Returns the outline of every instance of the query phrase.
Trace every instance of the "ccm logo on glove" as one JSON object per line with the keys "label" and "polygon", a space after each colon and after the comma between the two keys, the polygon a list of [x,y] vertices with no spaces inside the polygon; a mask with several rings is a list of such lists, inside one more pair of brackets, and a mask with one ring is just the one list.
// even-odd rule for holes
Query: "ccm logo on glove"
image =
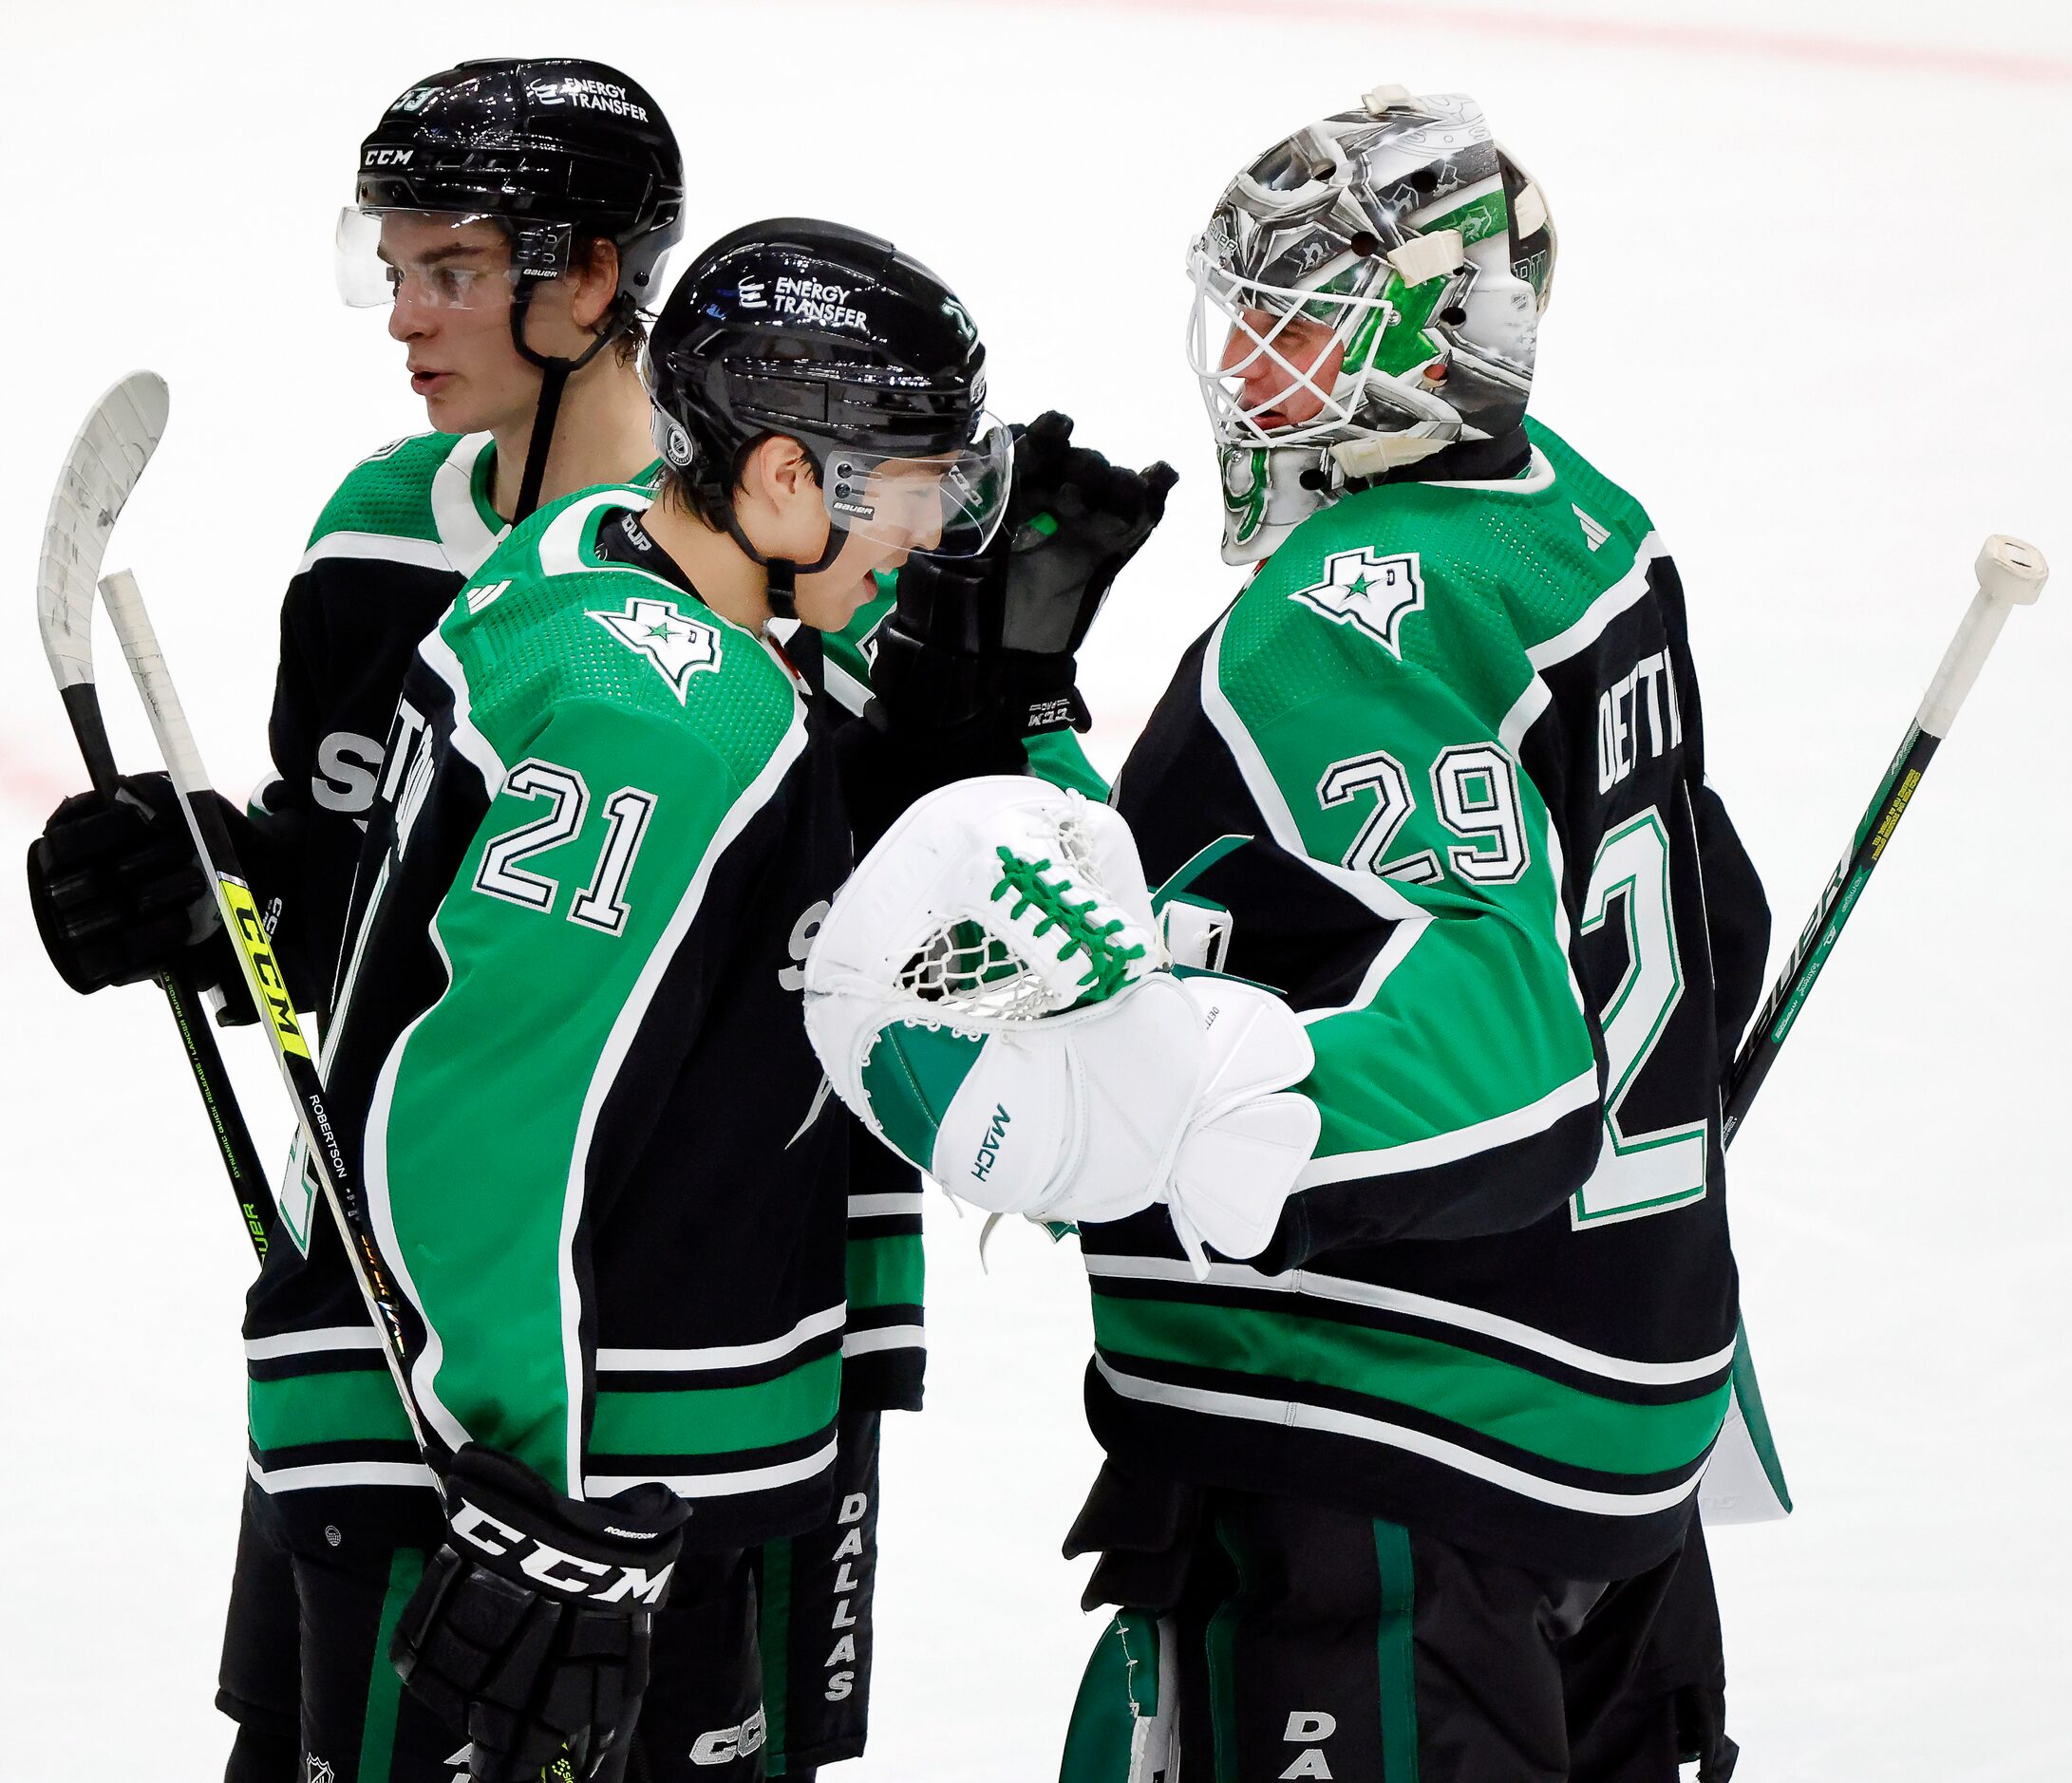
{"label": "ccm logo on glove", "polygon": [[671,1561],[653,1573],[640,1567],[618,1567],[578,1558],[525,1533],[461,1497],[449,1524],[454,1536],[491,1555],[515,1558],[519,1570],[529,1578],[566,1594],[613,1604],[630,1597],[651,1605],[660,1605],[675,1562]]}

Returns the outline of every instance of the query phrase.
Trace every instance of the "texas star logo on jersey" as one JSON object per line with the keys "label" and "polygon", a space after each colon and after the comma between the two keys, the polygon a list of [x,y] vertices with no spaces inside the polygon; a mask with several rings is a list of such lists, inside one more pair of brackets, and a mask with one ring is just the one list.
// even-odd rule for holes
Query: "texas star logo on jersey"
{"label": "texas star logo on jersey", "polygon": [[721,636],[717,629],[684,615],[672,601],[635,595],[619,613],[590,610],[588,613],[629,648],[648,658],[675,692],[680,704],[686,701],[692,675],[720,668],[722,657]]}
{"label": "texas star logo on jersey", "polygon": [[1325,581],[1290,592],[1290,598],[1305,603],[1337,624],[1352,626],[1401,659],[1400,629],[1405,616],[1423,608],[1424,596],[1418,553],[1412,552],[1382,555],[1366,547],[1333,554],[1325,560]]}

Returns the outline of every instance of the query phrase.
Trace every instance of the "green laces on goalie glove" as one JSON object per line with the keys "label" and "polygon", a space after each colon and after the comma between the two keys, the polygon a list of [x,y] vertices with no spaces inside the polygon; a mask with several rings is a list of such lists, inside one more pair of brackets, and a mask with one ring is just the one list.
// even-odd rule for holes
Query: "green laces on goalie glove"
{"label": "green laces on goalie glove", "polygon": [[1004,845],[994,850],[1002,865],[1002,875],[989,895],[993,902],[1011,895],[1016,899],[1008,913],[1017,922],[1032,908],[1041,913],[1032,932],[1039,938],[1057,929],[1064,936],[1055,957],[1063,963],[1079,952],[1090,968],[1077,982],[1084,987],[1080,1004],[1102,1001],[1127,984],[1131,967],[1144,958],[1145,948],[1141,941],[1121,946],[1113,938],[1128,925],[1120,914],[1103,924],[1093,920],[1101,900],[1090,893],[1076,905],[1068,895],[1074,885],[1068,877],[1045,878],[1053,867],[1047,856],[1031,862],[1019,856]]}

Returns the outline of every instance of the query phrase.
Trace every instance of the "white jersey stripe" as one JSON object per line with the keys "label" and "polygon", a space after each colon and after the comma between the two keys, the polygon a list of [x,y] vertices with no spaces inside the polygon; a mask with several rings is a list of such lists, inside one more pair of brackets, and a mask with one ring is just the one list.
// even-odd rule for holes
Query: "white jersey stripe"
{"label": "white jersey stripe", "polygon": [[823,688],[838,704],[853,714],[860,715],[872,697],[868,686],[830,658],[822,658]]}
{"label": "white jersey stripe", "polygon": [[918,1324],[900,1324],[882,1327],[850,1331],[843,1339],[842,1353],[845,1358],[904,1348],[925,1347],[925,1328]]}
{"label": "white jersey stripe", "polygon": [[587,1497],[610,1497],[635,1485],[651,1481],[664,1485],[680,1496],[688,1499],[726,1496],[773,1489],[808,1479],[833,1466],[838,1444],[831,1440],[822,1449],[800,1460],[767,1467],[721,1473],[667,1475],[649,1473],[587,1473],[581,1483]]}
{"label": "white jersey stripe", "polygon": [[509,528],[501,526],[493,529],[485,523],[474,500],[473,479],[481,456],[492,444],[492,435],[480,433],[465,436],[458,441],[432,477],[429,497],[435,522],[447,561],[453,570],[464,577],[472,576],[496,548]]}
{"label": "white jersey stripe", "polygon": [[1689,1478],[1672,1488],[1649,1492],[1620,1493],[1573,1487],[1490,1459],[1470,1449],[1425,1433],[1372,1417],[1308,1403],[1186,1387],[1123,1374],[1097,1356],[1094,1364],[1113,1390],[1126,1398],[1179,1410],[1350,1436],[1414,1454],[1527,1498],[1567,1510],[1615,1517],[1641,1517],[1670,1510],[1688,1499],[1698,1488],[1704,1467],[1694,1467]]}
{"label": "white jersey stripe", "polygon": [[380,1351],[386,1346],[383,1338],[368,1324],[312,1328],[266,1338],[247,1340],[244,1346],[248,1361],[264,1361],[300,1355],[352,1351]]}
{"label": "white jersey stripe", "polygon": [[330,558],[372,559],[450,572],[455,570],[441,541],[349,531],[330,533],[311,544],[292,572],[300,576],[318,562]]}
{"label": "white jersey stripe", "polygon": [[594,1364],[598,1372],[698,1372],[750,1366],[777,1360],[816,1338],[841,1329],[846,1318],[846,1305],[838,1304],[802,1318],[792,1330],[777,1338],[753,1343],[702,1348],[598,1348]]}
{"label": "white jersey stripe", "polygon": [[436,1480],[429,1466],[422,1462],[345,1462],[307,1465],[264,1471],[255,1460],[247,1460],[250,1477],[271,1495],[298,1491],[338,1487],[422,1487],[436,1490]]}
{"label": "white jersey stripe", "polygon": [[901,1216],[918,1216],[924,1212],[925,1192],[914,1192],[851,1195],[848,1199],[848,1212],[851,1219],[861,1218]]}
{"label": "white jersey stripe", "polygon": [[1569,1112],[1592,1105],[1599,1096],[1595,1064],[1525,1106],[1461,1128],[1379,1150],[1335,1154],[1316,1157],[1303,1169],[1297,1180],[1297,1191],[1324,1184],[1434,1168],[1544,1132]]}
{"label": "white jersey stripe", "polygon": [[[1644,1362],[1606,1354],[1568,1342],[1537,1328],[1479,1308],[1310,1270],[1268,1275],[1241,1265],[1211,1264],[1208,1286],[1330,1301],[1469,1330],[1608,1379],[1645,1385],[1685,1385],[1717,1374],[1731,1364],[1737,1347],[1732,1342],[1711,1355],[1683,1361]],[[1197,1281],[1191,1264],[1162,1257],[1088,1255],[1084,1261],[1090,1276],[1133,1280],[1170,1281],[1192,1286]]]}

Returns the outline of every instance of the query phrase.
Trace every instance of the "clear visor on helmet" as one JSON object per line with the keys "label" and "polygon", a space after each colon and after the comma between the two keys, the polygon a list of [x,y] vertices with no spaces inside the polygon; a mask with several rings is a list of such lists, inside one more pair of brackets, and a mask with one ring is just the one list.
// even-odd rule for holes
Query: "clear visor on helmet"
{"label": "clear visor on helmet", "polygon": [[821,482],[824,500],[834,524],[873,541],[906,551],[967,556],[982,551],[996,533],[1008,503],[1012,461],[1012,440],[1006,426],[990,414],[980,414],[975,440],[955,451],[908,456],[832,447],[823,459]]}
{"label": "clear visor on helmet", "polygon": [[[347,304],[357,307],[386,307],[396,304],[460,310],[499,308],[508,303],[517,282],[521,253],[554,255],[559,238],[555,232],[544,232],[544,240],[518,242],[502,219],[480,214],[347,208],[340,215],[336,235],[335,268],[339,292]],[[566,268],[562,265],[525,268],[538,276],[553,276]]]}
{"label": "clear visor on helmet", "polygon": [[[1266,283],[1231,272],[1205,244],[1198,241],[1189,255],[1195,296],[1187,348],[1218,443],[1240,446],[1282,445],[1339,435],[1353,422],[1358,395],[1383,337],[1397,317],[1396,306],[1384,295],[1363,293],[1359,287],[1378,280],[1365,261],[1310,289]],[[1387,285],[1385,265],[1378,282]]]}

